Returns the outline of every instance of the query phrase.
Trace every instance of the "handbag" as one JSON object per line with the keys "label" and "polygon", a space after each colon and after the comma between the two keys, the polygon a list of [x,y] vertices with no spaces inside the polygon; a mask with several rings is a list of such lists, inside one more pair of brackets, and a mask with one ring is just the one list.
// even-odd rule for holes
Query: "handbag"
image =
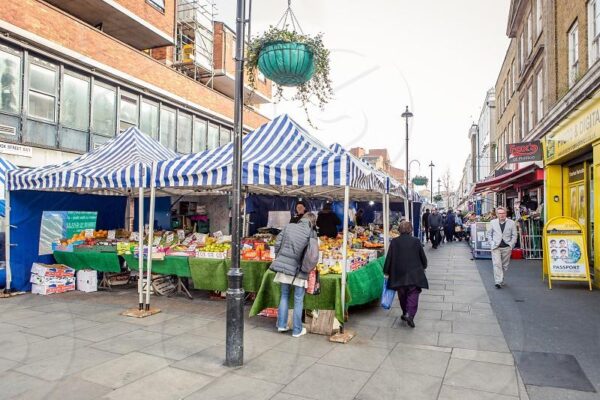
{"label": "handbag", "polygon": [[320,282],[320,275],[317,269],[313,269],[309,274],[308,276],[306,293],[310,295],[319,295],[321,291]]}
{"label": "handbag", "polygon": [[388,278],[385,278],[383,286],[382,294],[381,299],[381,306],[385,309],[387,310],[391,308],[396,292],[395,290],[390,289],[389,290],[387,286],[388,282]]}

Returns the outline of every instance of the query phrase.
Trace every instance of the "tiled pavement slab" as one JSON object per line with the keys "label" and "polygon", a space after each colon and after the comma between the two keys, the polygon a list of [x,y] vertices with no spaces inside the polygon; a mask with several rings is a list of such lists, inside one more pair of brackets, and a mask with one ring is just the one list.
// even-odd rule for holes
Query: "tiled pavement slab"
{"label": "tiled pavement slab", "polygon": [[[274,320],[260,317],[245,318],[244,350],[245,364],[240,368],[225,367],[225,302],[210,300],[200,294],[192,301],[175,298],[152,298],[164,312],[142,320],[133,320],[120,315],[122,311],[138,301],[134,290],[42,296],[23,295],[0,303],[0,398],[31,399],[236,399],[251,400],[362,399],[525,400],[524,385],[518,384],[515,363],[503,337],[474,263],[470,260],[464,244],[443,245],[436,251],[425,248],[430,260],[428,269],[431,291],[423,291],[414,329],[401,322],[398,302],[388,311],[375,306],[351,310],[347,327],[358,334],[348,345],[331,343],[326,336],[308,335],[298,339],[274,331]],[[70,391],[60,392],[67,385]]]}

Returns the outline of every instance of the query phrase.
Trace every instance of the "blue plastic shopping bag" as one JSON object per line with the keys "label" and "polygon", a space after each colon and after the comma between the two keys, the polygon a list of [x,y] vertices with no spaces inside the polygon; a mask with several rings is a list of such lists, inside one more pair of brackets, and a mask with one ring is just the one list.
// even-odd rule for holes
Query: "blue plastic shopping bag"
{"label": "blue plastic shopping bag", "polygon": [[388,281],[387,277],[384,281],[382,294],[381,299],[381,306],[386,310],[391,308],[396,292],[395,290],[388,289],[387,286]]}

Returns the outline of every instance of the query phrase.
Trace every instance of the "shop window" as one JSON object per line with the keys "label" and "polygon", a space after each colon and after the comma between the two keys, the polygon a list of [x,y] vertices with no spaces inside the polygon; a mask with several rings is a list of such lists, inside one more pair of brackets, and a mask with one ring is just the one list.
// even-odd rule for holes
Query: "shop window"
{"label": "shop window", "polygon": [[69,73],[65,73],[63,77],[63,82],[61,95],[60,116],[61,125],[78,130],[87,131],[89,126],[89,111],[90,85],[89,80],[85,79]]}
{"label": "shop window", "polygon": [[160,143],[166,147],[174,151],[176,150],[176,115],[175,111],[161,106],[160,115]]}
{"label": "shop window", "polygon": [[220,138],[219,131],[219,126],[215,125],[216,124],[209,123],[208,126],[208,139],[207,141],[208,149],[214,149],[219,147]]}
{"label": "shop window", "polygon": [[151,137],[158,140],[159,136],[159,109],[157,104],[152,103],[145,101],[141,101],[140,118],[140,130]]}
{"label": "shop window", "polygon": [[589,53],[589,66],[595,63],[600,57],[600,0],[591,0],[588,4],[588,37],[589,45],[588,43]]}
{"label": "shop window", "polygon": [[579,41],[578,28],[578,24],[576,21],[571,28],[568,33],[568,83],[570,88],[575,84],[578,78],[579,52],[578,54]]}
{"label": "shop window", "polygon": [[98,83],[94,83],[92,91],[92,131],[102,135],[111,137],[115,135],[116,121],[116,92],[114,88],[107,87]]}
{"label": "shop window", "polygon": [[0,50],[0,86],[1,90],[0,103],[0,111],[17,114],[20,110],[21,98],[21,57],[18,55],[10,53],[6,51]]}
{"label": "shop window", "polygon": [[227,144],[231,141],[231,130],[227,128],[221,127],[220,132],[220,146],[223,146]]}
{"label": "shop window", "polygon": [[131,127],[138,125],[138,100],[137,96],[130,94],[122,94],[120,98],[119,115],[120,122],[119,125],[120,133]]}
{"label": "shop window", "polygon": [[186,154],[191,153],[192,149],[191,142],[192,144],[192,117],[183,113],[179,112],[178,115],[177,140],[177,152],[179,153]]}
{"label": "shop window", "polygon": [[193,127],[193,142],[192,151],[195,153],[200,152],[206,150],[207,146],[207,122],[199,118],[194,118]]}
{"label": "shop window", "polygon": [[56,67],[50,64],[40,65],[31,63],[29,67],[29,73],[28,112],[29,116],[49,122],[56,122],[56,105],[57,79],[58,73]]}

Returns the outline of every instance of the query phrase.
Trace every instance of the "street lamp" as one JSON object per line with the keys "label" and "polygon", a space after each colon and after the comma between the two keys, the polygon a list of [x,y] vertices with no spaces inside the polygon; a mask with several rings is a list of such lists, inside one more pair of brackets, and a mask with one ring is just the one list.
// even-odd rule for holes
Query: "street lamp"
{"label": "street lamp", "polygon": [[442,194],[440,192],[441,179],[439,177],[437,181],[438,185],[438,195]]}
{"label": "street lamp", "polygon": [[430,187],[431,187],[430,192],[430,200],[433,205],[433,167],[435,166],[432,160],[431,162],[429,165],[429,166],[431,170]]}
{"label": "street lamp", "polygon": [[246,0],[237,0],[236,23],[234,113],[232,191],[232,207],[231,211],[232,221],[232,230],[231,267],[228,272],[227,306],[226,317],[226,359],[225,364],[230,367],[240,367],[243,363],[244,304],[243,306],[244,292],[242,285],[243,275],[240,265],[241,227],[241,208],[242,150],[243,119],[244,61],[244,42],[246,19]]}
{"label": "street lamp", "polygon": [[409,110],[408,105],[407,105],[404,113],[400,117],[405,118],[406,134],[406,189],[405,210],[406,218],[410,221],[409,198],[408,200],[409,194],[408,178],[409,166],[409,118],[413,118],[413,114]]}

